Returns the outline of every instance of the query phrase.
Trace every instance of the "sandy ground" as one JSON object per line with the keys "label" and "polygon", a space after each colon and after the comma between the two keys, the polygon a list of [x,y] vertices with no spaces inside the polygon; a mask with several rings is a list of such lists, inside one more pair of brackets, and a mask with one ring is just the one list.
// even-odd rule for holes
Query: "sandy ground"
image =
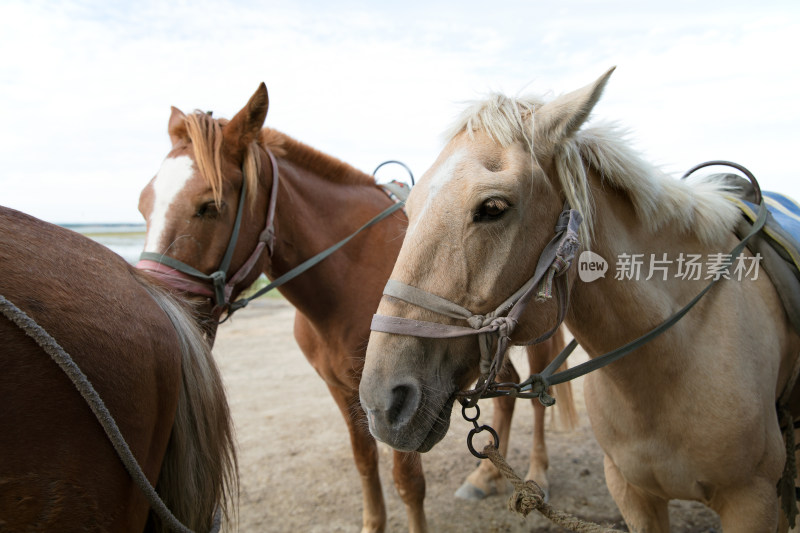
{"label": "sandy ground", "polygon": [[[360,532],[362,505],[360,483],[353,461],[347,431],[342,417],[325,386],[299,350],[292,335],[294,309],[283,299],[260,299],[220,327],[214,351],[224,376],[237,431],[241,485],[238,531],[246,532]],[[432,532],[553,532],[565,530],[551,525],[545,518],[533,514],[524,520],[506,509],[507,495],[493,496],[477,503],[457,499],[452,495],[476,464],[464,442],[470,426],[454,409],[450,431],[444,440],[422,458],[427,480],[426,514]],[[548,417],[547,442],[550,455],[551,505],[574,515],[625,530],[621,517],[606,488],[603,475],[602,454],[592,435],[583,401],[581,380],[575,381],[575,388],[580,424],[574,431],[563,431]],[[533,412],[529,401],[519,401],[513,422],[508,461],[518,473],[526,472],[532,432]],[[671,505],[672,531],[684,533],[719,532],[718,517],[698,503],[677,502]],[[391,480],[391,449],[380,443],[381,473],[388,514],[388,532],[407,531],[405,508]],[[523,376],[528,371],[522,354],[513,353],[512,358]],[[485,400],[481,420],[491,421],[491,402]]]}

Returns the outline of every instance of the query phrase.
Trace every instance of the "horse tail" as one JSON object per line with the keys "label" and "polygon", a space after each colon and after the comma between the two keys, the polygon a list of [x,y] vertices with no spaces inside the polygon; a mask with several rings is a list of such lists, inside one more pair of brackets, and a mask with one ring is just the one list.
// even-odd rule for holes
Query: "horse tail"
{"label": "horse tail", "polygon": [[[232,421],[220,373],[212,356],[211,348],[190,312],[172,296],[160,288],[144,282],[144,286],[170,319],[180,340],[182,379],[174,423],[156,488],[166,505],[180,522],[193,531],[209,531],[217,518],[216,513],[221,512],[226,521],[235,519],[236,500],[238,495],[238,470]],[[156,531],[164,531],[164,524],[151,512],[151,519]]]}
{"label": "horse tail", "polygon": [[[561,427],[568,430],[572,430],[578,426],[578,415],[575,405],[571,382],[567,381],[553,386],[553,395],[556,400],[556,406]],[[551,338],[558,351],[562,350],[566,345],[564,337],[564,328],[562,325],[554,334]],[[562,371],[569,368],[568,363],[565,361],[556,371]],[[553,356],[557,355],[557,351]]]}

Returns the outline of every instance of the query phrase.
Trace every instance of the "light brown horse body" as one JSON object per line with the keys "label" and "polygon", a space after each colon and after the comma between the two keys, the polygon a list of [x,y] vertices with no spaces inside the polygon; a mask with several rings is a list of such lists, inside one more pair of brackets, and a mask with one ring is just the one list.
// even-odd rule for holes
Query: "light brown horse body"
{"label": "light brown horse body", "polygon": [[[236,493],[236,471],[231,423],[220,377],[203,334],[188,311],[148,276],[130,267],[121,257],[83,236],[7,208],[0,208],[0,293],[53,337],[85,374],[109,410],[143,472],[176,517],[195,531],[209,531],[216,509]],[[141,490],[135,485],[97,419],[70,379],[37,343],[4,315],[0,315],[0,396],[3,400],[0,424],[0,531],[96,531],[137,532],[162,529],[160,520],[148,518],[150,506]]]}
{"label": "light brown horse body", "polygon": [[[264,227],[274,180],[267,149],[276,156],[279,179],[274,224],[275,240],[271,255],[265,251],[250,273],[233,288],[232,300],[263,271],[272,280],[347,236],[393,203],[372,177],[272,129],[262,129],[269,101],[263,84],[246,105],[231,121],[214,119],[203,113],[185,114],[173,107],[168,130],[174,146],[157,175],[141,193],[140,210],[149,224],[145,251],[165,254],[208,274],[214,271],[220,263],[231,236],[245,167],[248,185],[241,228],[230,269],[237,272],[253,251]],[[358,402],[358,391],[370,321],[399,249],[408,220],[400,211],[353,238],[346,246],[279,290],[297,308],[294,333],[300,348],[327,385],[346,421],[363,492],[363,531],[383,531],[387,518],[379,479],[377,448]],[[395,452],[393,473],[397,488],[407,508],[410,531],[427,530],[423,505],[425,484],[418,454]],[[472,480],[485,493],[491,493],[498,475],[485,469]],[[543,442],[536,447],[537,467],[533,469],[545,480],[546,455]],[[538,349],[538,358],[548,361],[559,347],[552,344]],[[207,316],[212,314],[211,302],[202,298]],[[299,394],[314,394],[313,390],[295,392]],[[215,320],[208,326],[213,335]]]}
{"label": "light brown horse body", "polygon": [[[443,152],[412,192],[407,204],[410,226],[391,278],[450,300],[478,314],[493,310],[528,280],[566,202],[585,216],[581,242],[612,265],[607,275],[595,281],[579,281],[576,266],[567,271],[572,288],[566,323],[592,358],[645,334],[683,306],[708,283],[706,270],[699,279],[676,277],[679,257],[697,253],[705,261],[714,254],[728,254],[738,242],[732,230],[740,214],[725,198],[726,188],[713,180],[692,184],[671,179],[647,164],[622,142],[613,126],[581,128],[601,94],[611,71],[591,85],[548,102],[496,95],[469,108],[456,125]],[[756,278],[721,280],[677,325],[630,355],[586,376],[585,398],[594,433],[605,453],[606,483],[632,532],[667,532],[669,499],[695,499],[718,511],[725,532],[775,531],[780,519],[776,488],[786,458],[775,405],[792,373],[800,343],[764,270]],[[444,340],[373,331],[370,338],[360,394],[375,436],[402,450],[427,449],[439,441],[453,393],[466,388],[479,372],[477,343],[472,337]],[[528,303],[511,338],[518,342],[534,339],[553,326],[557,305],[552,301]],[[388,296],[380,304],[378,314],[457,325],[459,321]],[[640,257],[672,260],[669,276],[642,266],[641,277],[614,276],[615,260]]]}

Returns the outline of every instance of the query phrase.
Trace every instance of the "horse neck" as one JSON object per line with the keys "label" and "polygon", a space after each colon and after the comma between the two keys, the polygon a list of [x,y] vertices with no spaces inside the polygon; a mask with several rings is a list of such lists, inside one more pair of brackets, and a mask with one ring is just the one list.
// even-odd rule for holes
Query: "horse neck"
{"label": "horse neck", "polygon": [[[570,330],[591,357],[613,350],[650,331],[687,303],[704,288],[708,282],[702,275],[700,280],[674,279],[677,268],[675,261],[679,254],[698,254],[705,259],[710,251],[696,239],[667,225],[656,232],[651,231],[638,219],[631,202],[625,193],[611,187],[601,187],[598,182],[592,188],[595,192],[595,229],[591,250],[608,262],[606,276],[590,282],[575,280],[566,321]],[[632,368],[634,375],[639,375],[633,362],[646,365],[679,364],[676,358],[682,356],[680,344],[692,336],[672,335],[679,331],[686,333],[703,306],[703,301],[694,310],[696,314],[681,321],[661,338],[669,338],[673,346],[668,357],[657,357],[665,349],[660,341],[649,343],[610,368],[615,372],[623,372],[626,367]],[[615,279],[620,258],[639,256],[642,270],[631,280]],[[655,270],[651,279],[646,280],[650,273],[651,257],[659,260],[667,253],[667,279],[663,281],[661,271]],[[729,248],[714,251],[728,252]]]}
{"label": "horse neck", "polygon": [[[265,272],[271,279],[282,275],[311,257],[335,244],[353,233],[367,221],[392,203],[388,196],[373,183],[340,183],[281,158],[279,162],[280,181],[275,220],[276,243],[271,262]],[[305,273],[298,279],[282,286],[279,290],[295,307],[314,323],[319,324],[329,320],[334,312],[348,306],[356,306],[371,314],[375,309],[400,247],[405,226],[405,218],[398,214],[384,220],[357,236],[345,246]]]}

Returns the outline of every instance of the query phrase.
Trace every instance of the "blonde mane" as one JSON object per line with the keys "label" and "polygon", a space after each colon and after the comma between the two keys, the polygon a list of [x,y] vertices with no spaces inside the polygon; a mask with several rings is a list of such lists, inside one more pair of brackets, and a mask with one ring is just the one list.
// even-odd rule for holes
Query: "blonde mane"
{"label": "blonde mane", "polygon": [[[627,193],[639,220],[649,231],[656,232],[667,224],[674,224],[681,231],[693,234],[705,244],[718,243],[728,236],[739,215],[737,208],[724,197],[734,191],[719,178],[709,177],[691,183],[674,179],[642,159],[640,155],[626,144],[624,132],[614,125],[606,124],[585,128],[557,146],[553,157],[560,184],[568,202],[583,215],[584,219],[581,229],[581,241],[589,245],[594,233],[594,206],[587,176],[587,167],[596,172],[604,182]],[[461,132],[483,131],[496,142],[505,147],[519,141],[525,145],[534,160],[533,125],[536,119],[535,110],[545,104],[540,97],[511,98],[495,92],[484,100],[473,103],[461,114],[445,135],[448,142]]]}

